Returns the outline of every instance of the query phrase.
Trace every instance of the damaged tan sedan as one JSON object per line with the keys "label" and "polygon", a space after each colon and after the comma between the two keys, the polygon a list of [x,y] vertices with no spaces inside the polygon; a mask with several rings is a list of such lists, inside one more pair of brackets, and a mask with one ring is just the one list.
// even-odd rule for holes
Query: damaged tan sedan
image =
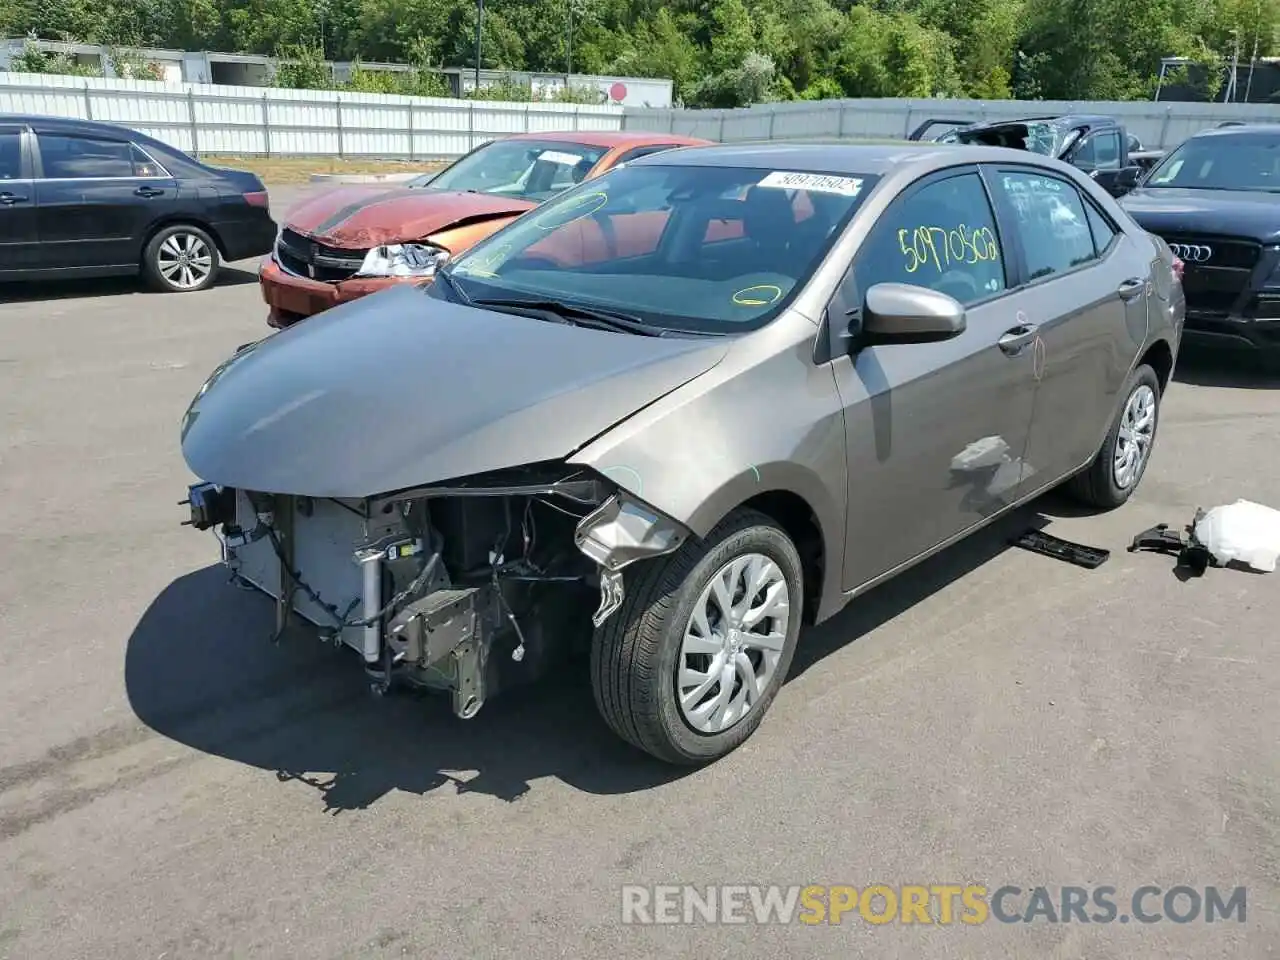
{"label": "damaged tan sedan", "polygon": [[1138,228],[1105,192],[1073,168],[1052,159],[991,147],[743,145],[698,147],[645,157],[567,192],[518,219],[439,271],[431,288],[397,287],[333,309],[240,350],[216,370],[190,405],[182,425],[182,453],[200,481],[189,490],[191,524],[214,532],[235,575],[276,599],[278,631],[296,617],[358,654],[375,693],[405,682],[449,692],[458,717],[470,718],[501,689],[539,677],[577,650],[590,653],[597,706],[619,736],[669,763],[698,764],[723,756],[756,730],[786,677],[804,625],[827,619],[864,591],[1063,481],[1088,504],[1111,509],[1127,500],[1144,475],[1180,339],[1185,301],[1169,246]]}

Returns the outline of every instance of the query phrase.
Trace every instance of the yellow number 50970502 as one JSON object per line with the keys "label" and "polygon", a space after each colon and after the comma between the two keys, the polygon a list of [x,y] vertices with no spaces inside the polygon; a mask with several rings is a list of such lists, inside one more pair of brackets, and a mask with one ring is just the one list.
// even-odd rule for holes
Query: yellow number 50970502
{"label": "yellow number 50970502", "polygon": [[898,237],[901,251],[906,261],[905,270],[913,274],[923,267],[931,266],[940,273],[954,266],[998,260],[998,247],[993,231],[986,226],[971,231],[964,223],[950,230],[939,226],[922,226],[898,229]]}

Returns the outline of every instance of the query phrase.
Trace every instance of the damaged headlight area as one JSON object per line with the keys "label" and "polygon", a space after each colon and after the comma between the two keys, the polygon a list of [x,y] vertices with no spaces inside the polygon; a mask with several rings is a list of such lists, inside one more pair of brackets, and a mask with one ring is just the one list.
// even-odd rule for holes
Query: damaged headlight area
{"label": "damaged headlight area", "polygon": [[471,718],[497,690],[541,677],[550,665],[590,642],[592,632],[617,611],[624,599],[622,572],[629,564],[674,552],[690,535],[682,526],[593,472],[553,463],[529,466],[361,500],[320,499],[231,489],[208,483],[191,486],[187,499],[192,527],[215,531],[232,576],[275,599],[277,640],[295,615],[312,624],[325,639],[360,652],[372,691],[381,693],[398,681],[451,692],[456,715]]}
{"label": "damaged headlight area", "polygon": [[402,243],[374,247],[369,250],[356,275],[366,277],[433,277],[437,269],[449,260],[450,254],[448,250],[430,244]]}

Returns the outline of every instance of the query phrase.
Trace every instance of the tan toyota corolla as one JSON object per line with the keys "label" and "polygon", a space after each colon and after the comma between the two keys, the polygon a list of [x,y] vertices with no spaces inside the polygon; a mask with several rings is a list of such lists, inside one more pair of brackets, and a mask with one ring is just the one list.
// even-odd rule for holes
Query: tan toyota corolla
{"label": "tan toyota corolla", "polygon": [[667,762],[695,765],[724,755],[756,731],[785,679],[804,626],[827,619],[867,590],[1059,483],[1099,510],[1121,506],[1143,479],[1181,336],[1185,300],[1169,246],[1138,228],[1107,193],[1076,169],[1050,158],[985,146],[704,146],[651,155],[566,192],[496,233],[438,272],[431,288],[397,287],[333,309],[238,351],[211,375],[182,420],[182,453],[201,482],[189,490],[192,524],[215,531],[233,575],[276,598],[278,630],[296,615],[327,639],[354,649],[375,693],[402,683],[446,690],[459,717],[470,718],[500,689],[553,671],[575,649],[589,653],[597,706],[617,735]]}

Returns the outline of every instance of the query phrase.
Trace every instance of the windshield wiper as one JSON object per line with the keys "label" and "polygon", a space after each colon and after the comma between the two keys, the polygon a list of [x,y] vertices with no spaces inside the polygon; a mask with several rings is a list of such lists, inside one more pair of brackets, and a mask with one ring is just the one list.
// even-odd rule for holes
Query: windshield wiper
{"label": "windshield wiper", "polygon": [[438,268],[435,275],[437,280],[443,279],[446,283],[449,289],[453,291],[464,305],[471,305],[472,302],[468,295],[462,290],[458,282],[452,276],[450,271]]}
{"label": "windshield wiper", "polygon": [[471,301],[471,305],[504,308],[514,308],[549,313],[575,325],[598,329],[658,337],[665,336],[672,332],[667,328],[650,324],[633,315],[607,310],[576,305],[549,299],[486,298]]}

